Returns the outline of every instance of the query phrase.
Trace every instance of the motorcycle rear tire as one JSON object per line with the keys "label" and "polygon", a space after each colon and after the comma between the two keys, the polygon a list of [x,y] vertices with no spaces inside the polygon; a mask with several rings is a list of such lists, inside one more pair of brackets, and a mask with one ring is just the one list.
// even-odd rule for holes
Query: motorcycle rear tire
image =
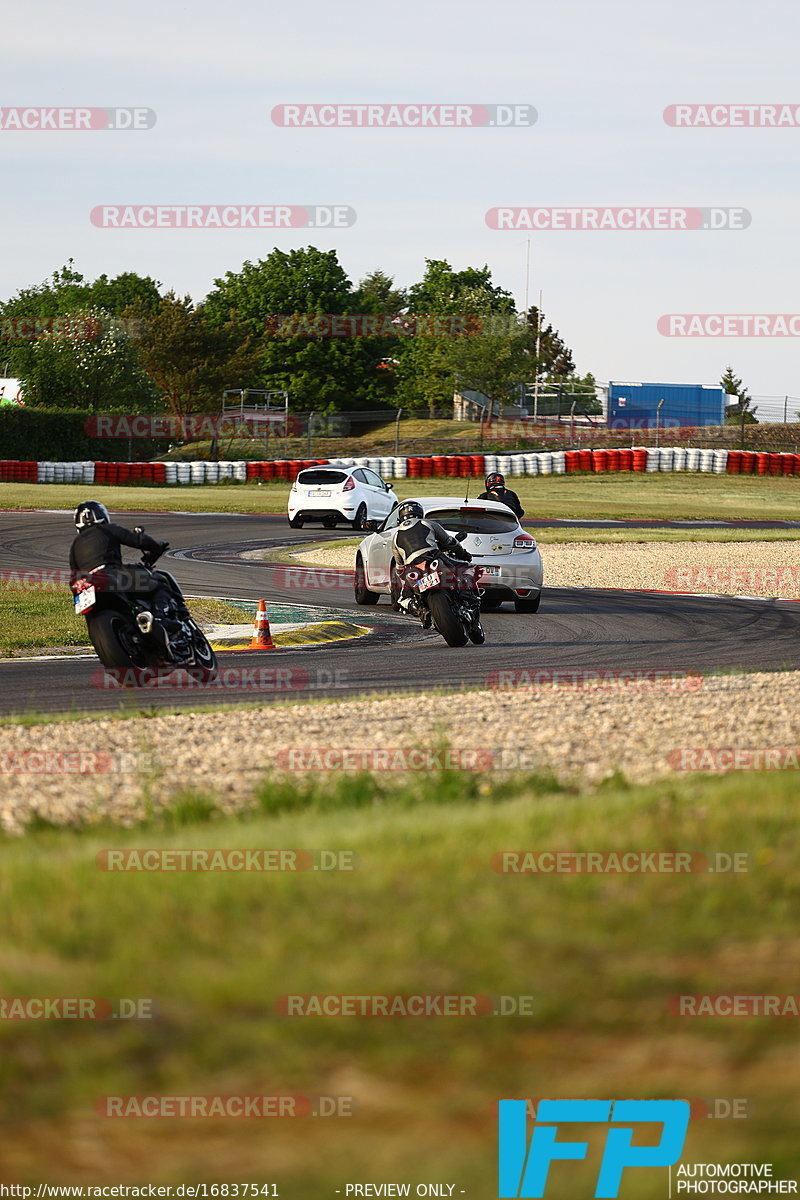
{"label": "motorcycle rear tire", "polygon": [[87,620],[87,627],[92,644],[104,666],[113,669],[119,668],[138,671],[150,668],[152,664],[149,656],[142,649],[135,652],[128,648],[138,633],[132,621],[120,612],[106,609],[90,614]]}
{"label": "motorcycle rear tire", "polygon": [[194,655],[194,664],[188,670],[192,677],[200,683],[209,683],[216,679],[218,672],[218,667],[216,655],[203,632],[192,621],[192,644]]}
{"label": "motorcycle rear tire", "polygon": [[468,642],[468,635],[461,620],[455,612],[449,596],[444,591],[433,591],[428,594],[427,601],[434,625],[450,647],[463,647]]}

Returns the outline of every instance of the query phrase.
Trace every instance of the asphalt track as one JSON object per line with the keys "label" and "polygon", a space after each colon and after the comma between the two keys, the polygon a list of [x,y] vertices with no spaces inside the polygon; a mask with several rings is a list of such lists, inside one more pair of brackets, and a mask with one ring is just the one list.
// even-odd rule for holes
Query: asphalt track
{"label": "asphalt track", "polygon": [[[375,631],[363,639],[321,647],[219,656],[221,665],[242,671],[241,687],[116,689],[100,686],[99,664],[94,657],[0,660],[0,714],[60,713],[247,703],[449,687],[486,685],[497,671],[657,669],[665,671],[778,670],[800,667],[800,603],[593,589],[548,588],[545,546],[545,593],[537,615],[516,614],[511,606],[485,615],[486,645],[449,649],[437,633],[423,632],[416,622],[393,614],[385,600],[372,609],[355,606],[350,578],[344,572],[287,570],[286,566],[240,559],[243,550],[342,536],[342,531],[291,531],[284,517],[266,515],[153,513],[115,514],[122,524],[146,526],[151,535],[170,541],[171,549],[162,562],[188,594],[269,600],[350,610]],[[0,571],[27,571],[64,569],[73,532],[69,513],[40,511],[19,513],[0,512]],[[539,522],[543,525],[637,525],[691,528],[690,522]],[[697,522],[695,526],[754,526],[750,522]],[[797,523],[765,522],[762,527],[787,527]]]}

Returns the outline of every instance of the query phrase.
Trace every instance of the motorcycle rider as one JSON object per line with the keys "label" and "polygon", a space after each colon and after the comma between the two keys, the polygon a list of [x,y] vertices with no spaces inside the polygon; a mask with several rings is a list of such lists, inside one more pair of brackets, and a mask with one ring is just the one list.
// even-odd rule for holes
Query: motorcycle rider
{"label": "motorcycle rider", "polygon": [[170,543],[157,541],[145,533],[133,531],[112,522],[105,504],[91,500],[80,503],[75,509],[74,518],[77,534],[70,549],[70,568],[75,576],[104,570],[103,588],[106,590],[148,595],[168,638],[182,629],[182,622],[176,619],[170,594],[150,571],[139,566],[122,564],[121,545],[139,549],[154,560],[166,551]]}
{"label": "motorcycle rider", "polygon": [[[392,537],[391,550],[392,556],[399,567],[406,568],[412,566],[417,560],[427,557],[437,550],[467,562],[471,561],[472,557],[455,537],[448,533],[441,524],[433,520],[425,519],[422,505],[418,501],[408,500],[399,504],[398,513],[399,522]],[[397,606],[406,613],[413,613],[414,594],[404,580]],[[483,633],[480,623],[480,610],[476,605],[473,627],[474,641],[483,641]],[[430,612],[426,607],[421,614],[423,628],[430,628],[432,621]]]}
{"label": "motorcycle rider", "polygon": [[517,495],[514,491],[506,488],[504,475],[498,472],[494,472],[487,475],[485,481],[485,492],[479,495],[478,499],[493,500],[504,504],[511,509],[518,518],[522,518],[524,511]]}

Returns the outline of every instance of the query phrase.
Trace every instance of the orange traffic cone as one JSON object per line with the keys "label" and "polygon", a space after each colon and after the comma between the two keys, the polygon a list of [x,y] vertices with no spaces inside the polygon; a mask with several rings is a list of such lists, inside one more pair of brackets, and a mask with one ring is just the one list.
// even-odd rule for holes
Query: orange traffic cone
{"label": "orange traffic cone", "polygon": [[275,645],[272,639],[265,600],[261,599],[258,603],[258,609],[255,620],[253,635],[249,649],[276,649]]}

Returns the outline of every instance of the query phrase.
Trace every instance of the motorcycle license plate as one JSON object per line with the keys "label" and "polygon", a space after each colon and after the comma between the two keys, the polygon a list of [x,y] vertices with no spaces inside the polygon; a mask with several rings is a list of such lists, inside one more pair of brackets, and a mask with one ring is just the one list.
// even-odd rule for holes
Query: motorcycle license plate
{"label": "motorcycle license plate", "polygon": [[437,572],[431,572],[421,577],[417,582],[416,587],[421,592],[429,589],[439,584],[440,580]]}
{"label": "motorcycle license plate", "polygon": [[486,575],[493,576],[499,576],[501,573],[501,568],[494,566],[482,566],[481,568],[482,572]]}
{"label": "motorcycle license plate", "polygon": [[75,596],[74,600],[75,610],[76,614],[81,614],[94,606],[96,597],[94,586],[90,585]]}

